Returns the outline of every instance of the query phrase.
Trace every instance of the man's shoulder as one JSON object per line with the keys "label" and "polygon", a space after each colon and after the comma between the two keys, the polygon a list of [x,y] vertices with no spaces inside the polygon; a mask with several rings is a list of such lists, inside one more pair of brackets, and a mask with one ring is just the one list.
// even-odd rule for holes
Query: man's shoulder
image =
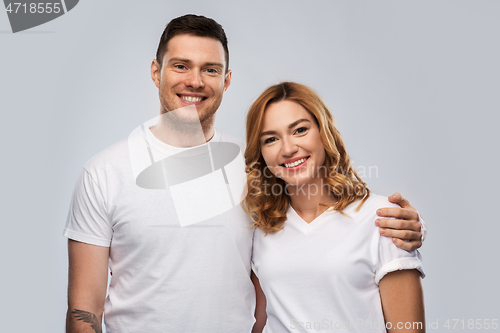
{"label": "man's shoulder", "polygon": [[122,139],[101,151],[93,156],[85,163],[84,168],[88,171],[110,167],[111,166],[118,167],[125,163],[129,160],[128,155],[128,139]]}
{"label": "man's shoulder", "polygon": [[243,153],[245,149],[245,144],[243,140],[237,138],[231,135],[226,133],[219,130],[217,130],[219,137],[219,141],[222,142],[228,142],[233,143],[238,145],[242,151]]}

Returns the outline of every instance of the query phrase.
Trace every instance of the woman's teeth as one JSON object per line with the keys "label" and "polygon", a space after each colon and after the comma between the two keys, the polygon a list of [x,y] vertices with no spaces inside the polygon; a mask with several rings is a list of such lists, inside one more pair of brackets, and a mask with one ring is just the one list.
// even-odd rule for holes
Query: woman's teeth
{"label": "woman's teeth", "polygon": [[301,164],[307,160],[307,158],[304,158],[300,159],[291,163],[286,163],[283,165],[288,168],[292,168]]}

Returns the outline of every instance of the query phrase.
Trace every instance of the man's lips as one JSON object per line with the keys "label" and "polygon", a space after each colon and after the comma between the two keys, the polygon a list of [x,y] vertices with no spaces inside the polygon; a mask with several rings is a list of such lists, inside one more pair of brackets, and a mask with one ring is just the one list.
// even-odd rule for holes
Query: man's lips
{"label": "man's lips", "polygon": [[280,165],[288,169],[295,169],[302,166],[309,158],[309,156],[305,157],[302,157],[289,160],[282,164]]}

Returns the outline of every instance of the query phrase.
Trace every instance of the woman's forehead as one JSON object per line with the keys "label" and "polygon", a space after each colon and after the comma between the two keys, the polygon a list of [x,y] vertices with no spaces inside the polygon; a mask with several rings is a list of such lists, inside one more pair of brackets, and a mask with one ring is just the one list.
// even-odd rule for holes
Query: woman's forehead
{"label": "woman's forehead", "polygon": [[270,128],[277,127],[287,127],[291,125],[299,120],[304,119],[308,121],[313,121],[314,119],[310,112],[303,107],[303,106],[296,102],[288,100],[284,100],[270,104],[266,109],[264,113],[262,131],[265,131]]}

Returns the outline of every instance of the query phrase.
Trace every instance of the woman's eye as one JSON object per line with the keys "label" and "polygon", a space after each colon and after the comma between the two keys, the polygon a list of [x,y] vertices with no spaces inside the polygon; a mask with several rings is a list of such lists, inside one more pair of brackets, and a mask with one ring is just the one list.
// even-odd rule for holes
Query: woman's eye
{"label": "woman's eye", "polygon": [[273,137],[269,137],[271,138],[267,138],[264,142],[264,144],[267,144],[275,141],[277,139]]}
{"label": "woman's eye", "polygon": [[307,128],[306,127],[303,127],[299,128],[295,131],[297,134],[301,134],[307,131]]}

